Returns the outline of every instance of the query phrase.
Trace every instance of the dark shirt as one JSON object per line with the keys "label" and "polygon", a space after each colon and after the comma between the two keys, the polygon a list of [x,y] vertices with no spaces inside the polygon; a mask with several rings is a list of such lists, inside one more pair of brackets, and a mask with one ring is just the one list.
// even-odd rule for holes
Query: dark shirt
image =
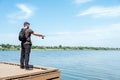
{"label": "dark shirt", "polygon": [[25,35],[27,39],[25,43],[26,44],[32,44],[31,37],[31,35],[34,31],[30,29],[28,29],[25,31]]}

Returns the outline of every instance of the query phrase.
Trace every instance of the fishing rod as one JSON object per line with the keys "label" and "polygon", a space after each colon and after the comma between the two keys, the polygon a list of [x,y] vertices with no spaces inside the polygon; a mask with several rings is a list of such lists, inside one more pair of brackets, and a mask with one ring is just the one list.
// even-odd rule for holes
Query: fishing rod
{"label": "fishing rod", "polygon": [[61,36],[63,36],[63,34],[48,34],[43,37],[41,38],[44,39],[44,37],[47,37],[45,36],[50,37]]}
{"label": "fishing rod", "polygon": [[46,36],[42,36],[42,40],[43,39],[47,36],[55,36],[53,35],[44,35]]}

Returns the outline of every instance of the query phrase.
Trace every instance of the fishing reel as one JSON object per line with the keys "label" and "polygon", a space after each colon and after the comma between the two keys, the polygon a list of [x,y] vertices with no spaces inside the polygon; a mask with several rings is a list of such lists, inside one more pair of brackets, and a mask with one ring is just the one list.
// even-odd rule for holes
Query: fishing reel
{"label": "fishing reel", "polygon": [[44,39],[44,36],[42,36],[42,39]]}

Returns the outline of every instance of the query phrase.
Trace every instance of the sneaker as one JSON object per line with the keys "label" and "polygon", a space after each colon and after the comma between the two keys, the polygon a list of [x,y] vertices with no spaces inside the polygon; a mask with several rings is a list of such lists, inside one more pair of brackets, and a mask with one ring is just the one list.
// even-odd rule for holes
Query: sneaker
{"label": "sneaker", "polygon": [[29,68],[24,68],[27,70],[32,70]]}
{"label": "sneaker", "polygon": [[27,70],[33,70],[33,65],[29,65],[24,68]]}
{"label": "sneaker", "polygon": [[26,68],[24,66],[20,66],[21,70],[22,69]]}

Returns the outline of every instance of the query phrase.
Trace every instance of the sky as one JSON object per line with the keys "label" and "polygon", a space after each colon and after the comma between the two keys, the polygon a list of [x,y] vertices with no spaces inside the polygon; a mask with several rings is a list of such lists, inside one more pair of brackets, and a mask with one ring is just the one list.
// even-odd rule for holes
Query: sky
{"label": "sky", "polygon": [[9,43],[10,44],[20,44],[20,40],[19,42],[18,37],[19,32],[23,26],[23,22],[27,21],[31,24],[30,27],[34,32],[40,33],[46,35],[45,39],[41,39],[40,37],[32,36],[32,39],[33,45],[48,46],[57,46],[61,45],[66,46],[80,46],[101,47],[120,47],[120,0],[0,0],[0,44],[4,43],[5,44]]}

